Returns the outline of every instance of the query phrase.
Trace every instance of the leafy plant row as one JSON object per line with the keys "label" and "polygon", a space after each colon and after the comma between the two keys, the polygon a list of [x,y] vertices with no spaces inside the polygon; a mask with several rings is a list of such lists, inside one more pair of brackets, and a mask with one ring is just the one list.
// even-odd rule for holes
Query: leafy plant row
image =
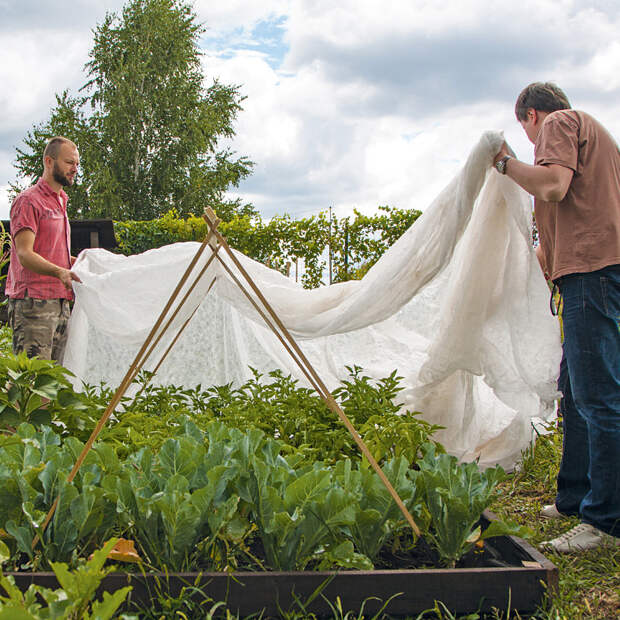
{"label": "leafy plant row", "polygon": [[[220,420],[230,427],[242,429],[255,428],[297,450],[303,452],[306,458],[332,462],[343,457],[358,458],[359,450],[348,432],[313,390],[298,386],[295,380],[275,370],[265,378],[256,371],[248,382],[235,389],[231,385],[185,388],[174,386],[158,386],[148,383],[153,375],[142,373],[132,396],[123,398],[119,412],[104,428],[101,438],[113,444],[121,455],[140,447],[158,448],[170,434],[181,414],[188,415],[200,428],[212,420]],[[86,442],[112,395],[112,390],[104,386],[84,386],[84,392],[75,393],[68,379],[68,371],[52,362],[29,358],[24,354],[15,356],[7,352],[0,360],[0,383],[9,388],[0,392],[0,428],[14,428],[21,422],[50,425],[62,436],[72,436]],[[394,373],[378,381],[372,381],[357,367],[352,367],[349,378],[334,392],[344,410],[378,461],[401,455],[413,462],[421,457],[420,447],[441,427],[425,422],[418,412],[403,412],[396,400],[401,389],[400,378]]]}
{"label": "leafy plant row", "polygon": [[[83,445],[73,437],[62,439],[47,427],[38,430],[26,423],[0,442],[0,523],[7,535],[6,542],[14,553],[14,564],[33,569],[51,561],[68,561],[89,552],[114,535],[135,540],[145,562],[163,570],[199,569],[228,570],[235,568],[291,570],[310,568],[371,568],[385,542],[403,534],[407,524],[376,474],[363,463],[344,459],[333,465],[306,461],[300,453],[282,454],[282,443],[253,428],[244,433],[213,421],[202,431],[187,418],[181,421],[176,437],[167,439],[156,453],[145,447],[121,459],[109,443],[96,443],[72,484],[66,478]],[[387,461],[383,470],[446,563],[452,565],[481,538],[506,531],[502,527],[481,534],[477,522],[503,472],[499,468],[480,472],[475,464],[459,465],[453,457],[436,453],[429,443],[416,471],[403,456]],[[45,531],[41,528],[46,514],[57,497],[59,501],[53,518]],[[32,547],[36,535],[40,538],[40,556]]]}
{"label": "leafy plant row", "polygon": [[[274,371],[267,382],[258,373],[238,390],[229,386],[187,389],[152,386],[148,374],[142,375],[137,394],[123,401],[121,411],[109,424],[72,484],[65,480],[109,397],[109,390],[86,386],[85,393],[74,393],[67,379],[67,371],[51,362],[8,355],[0,363],[0,380],[8,389],[0,393],[0,421],[10,433],[0,439],[0,526],[7,532],[18,564],[25,553],[27,568],[80,555],[113,535],[136,539],[146,563],[175,570],[192,567],[224,570],[241,566],[290,570],[311,567],[370,568],[387,542],[398,545],[411,538],[402,516],[375,474],[360,457],[348,433],[311,390],[299,387],[293,379]],[[395,399],[400,389],[396,373],[374,383],[355,366],[335,394],[390,479],[445,563],[453,564],[483,536],[476,524],[502,474],[499,469],[480,472],[475,464],[460,465],[429,440],[435,429],[412,414],[400,415]],[[45,532],[41,531],[44,517],[57,496],[60,500],[54,519]],[[31,551],[35,535],[40,537],[41,554]]]}

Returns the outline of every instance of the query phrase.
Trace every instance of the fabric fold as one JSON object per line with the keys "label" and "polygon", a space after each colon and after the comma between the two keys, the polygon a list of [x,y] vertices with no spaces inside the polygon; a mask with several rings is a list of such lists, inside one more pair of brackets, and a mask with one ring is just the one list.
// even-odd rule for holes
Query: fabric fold
{"label": "fabric fold", "polygon": [[[403,378],[402,404],[405,409],[421,411],[425,420],[445,426],[437,437],[448,451],[465,460],[479,459],[481,466],[498,464],[511,468],[532,439],[532,420],[552,417],[557,394],[555,385],[561,354],[559,325],[548,309],[549,292],[531,244],[531,203],[526,193],[490,167],[504,137],[500,132],[486,132],[472,151],[462,169],[404,235],[382,257],[361,280],[310,290],[240,253],[234,252],[330,389],[347,376],[346,366],[360,365],[368,376],[381,379],[396,369]],[[82,381],[118,384],[199,246],[195,243],[179,243],[125,258],[99,249],[83,251],[74,267],[84,284],[76,284],[76,300],[64,362]],[[230,276],[215,259],[199,281],[145,368],[154,368],[166,346],[197,307],[197,311],[159,371],[156,381],[183,385],[240,383],[250,377],[250,366],[266,373],[278,367],[303,381],[303,375]],[[208,261],[211,250],[207,248],[194,273]],[[236,272],[229,257],[220,249],[220,257]]]}

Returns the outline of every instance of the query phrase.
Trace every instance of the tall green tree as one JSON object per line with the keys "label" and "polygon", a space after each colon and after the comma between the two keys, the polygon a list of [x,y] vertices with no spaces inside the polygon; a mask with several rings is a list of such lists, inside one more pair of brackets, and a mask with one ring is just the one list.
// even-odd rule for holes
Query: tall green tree
{"label": "tall green tree", "polygon": [[16,165],[21,177],[36,177],[40,173],[42,151],[46,138],[61,133],[78,143],[82,160],[82,171],[79,181],[71,190],[70,214],[74,217],[107,217],[139,220],[156,218],[173,208],[181,215],[200,213],[205,205],[214,206],[221,218],[228,219],[238,213],[254,213],[252,208],[237,201],[226,201],[223,195],[251,172],[252,162],[245,157],[237,157],[229,148],[219,149],[220,139],[234,137],[233,123],[243,101],[237,86],[222,85],[216,78],[206,89],[198,41],[204,30],[190,5],[180,0],[130,0],[120,14],[108,14],[94,32],[94,42],[86,68],[87,81],[76,98],[65,92],[60,95],[48,121],[31,129],[24,140],[27,149],[18,149]]}
{"label": "tall green tree", "polygon": [[42,154],[47,141],[51,136],[62,135],[73,140],[79,146],[81,165],[76,182],[71,188],[66,188],[70,196],[69,208],[71,217],[98,217],[89,208],[91,188],[99,166],[100,157],[98,134],[85,117],[84,110],[85,97],[71,97],[67,90],[56,96],[56,104],[53,108],[48,121],[34,126],[27,134],[23,141],[25,145],[24,149],[18,148],[16,165],[22,180],[11,187],[14,196],[24,188],[27,183],[43,175]]}

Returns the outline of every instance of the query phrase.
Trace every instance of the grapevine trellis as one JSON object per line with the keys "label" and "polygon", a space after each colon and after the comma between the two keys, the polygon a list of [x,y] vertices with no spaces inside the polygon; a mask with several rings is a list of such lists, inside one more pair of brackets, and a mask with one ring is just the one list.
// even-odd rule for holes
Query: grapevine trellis
{"label": "grapevine trellis", "polygon": [[[248,256],[299,281],[306,288],[313,288],[321,283],[340,282],[360,278],[413,223],[421,215],[421,211],[381,206],[374,215],[365,215],[355,210],[353,216],[337,217],[323,212],[309,217],[294,219],[288,215],[277,215],[266,221],[259,217],[237,216],[220,224],[219,229],[231,245]],[[115,234],[118,240],[120,253],[131,255],[172,243],[183,241],[202,241],[208,230],[204,218],[193,216],[180,218],[172,211],[157,220],[115,222]]]}

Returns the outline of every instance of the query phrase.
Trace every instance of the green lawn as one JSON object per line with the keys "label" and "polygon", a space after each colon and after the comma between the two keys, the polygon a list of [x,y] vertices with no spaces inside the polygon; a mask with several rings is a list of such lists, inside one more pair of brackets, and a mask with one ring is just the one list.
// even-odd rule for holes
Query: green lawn
{"label": "green lawn", "polygon": [[[559,592],[550,596],[543,609],[539,610],[535,617],[542,620],[609,620],[620,618],[620,549],[614,550],[610,548],[571,554],[544,553],[559,569]],[[576,517],[560,522],[540,519],[538,513],[543,504],[553,503],[555,492],[555,481],[561,457],[561,430],[554,429],[550,434],[539,437],[533,449],[524,455],[519,468],[501,486],[502,493],[493,505],[492,510],[501,516],[510,516],[522,524],[526,524],[535,530],[534,544],[555,537],[578,523]],[[506,614],[496,617],[506,618]]]}

